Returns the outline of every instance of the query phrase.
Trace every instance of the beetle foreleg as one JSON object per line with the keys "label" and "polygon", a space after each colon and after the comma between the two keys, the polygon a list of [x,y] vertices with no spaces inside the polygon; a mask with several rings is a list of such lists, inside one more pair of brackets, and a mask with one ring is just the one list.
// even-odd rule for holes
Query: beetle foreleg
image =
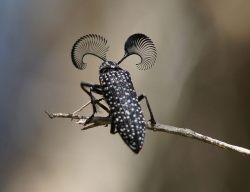
{"label": "beetle foreleg", "polygon": [[[96,106],[97,105],[104,109],[108,114],[110,114],[110,110],[104,105],[101,102],[100,104],[100,99],[98,100],[93,96],[92,92],[94,92],[94,93],[102,95],[103,93],[101,86],[97,84],[93,84],[82,82],[81,83],[81,87],[90,97],[93,110],[93,112],[91,116],[86,120],[85,124],[88,124],[94,116],[97,111]],[[89,90],[86,88],[90,88]]]}

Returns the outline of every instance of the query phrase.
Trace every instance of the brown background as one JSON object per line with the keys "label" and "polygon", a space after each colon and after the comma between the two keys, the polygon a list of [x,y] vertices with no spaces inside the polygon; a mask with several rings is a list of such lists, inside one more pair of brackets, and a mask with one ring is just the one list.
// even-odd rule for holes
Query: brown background
{"label": "brown background", "polygon": [[[72,191],[76,192],[89,191],[116,192],[191,191],[215,192],[228,191],[245,191],[249,190],[250,166],[249,158],[233,152],[226,151],[189,139],[166,134],[147,132],[144,148],[139,155],[134,155],[122,141],[118,135],[109,135],[109,128],[98,128],[81,132],[80,127],[65,119],[50,120],[42,113],[46,109],[52,111],[71,112],[89,99],[79,87],[80,81],[98,82],[98,61],[88,57],[89,65],[85,71],[76,70],[71,62],[70,55],[71,48],[76,39],[85,34],[96,33],[104,36],[109,42],[110,48],[108,59],[116,61],[123,56],[123,45],[128,36],[137,32],[145,33],[152,38],[158,50],[158,59],[155,67],[148,71],[138,71],[134,64],[139,59],[133,56],[122,65],[130,71],[138,93],[143,93],[148,96],[156,118],[159,122],[180,127],[188,127],[202,133],[231,143],[250,148],[250,90],[250,23],[249,0],[222,0],[218,1],[204,0],[148,0],[144,1],[94,0],[73,0],[69,1],[49,0],[40,1],[28,0],[13,1],[9,0],[1,0],[0,5],[0,81],[1,85],[0,104],[0,192],[64,192]],[[145,103],[141,105],[146,111]],[[83,113],[90,114],[89,109]]]}

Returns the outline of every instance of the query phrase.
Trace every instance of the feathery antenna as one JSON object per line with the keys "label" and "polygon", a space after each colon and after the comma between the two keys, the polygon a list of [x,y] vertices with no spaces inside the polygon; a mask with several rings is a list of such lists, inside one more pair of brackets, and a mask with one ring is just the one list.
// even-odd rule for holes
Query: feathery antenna
{"label": "feathery antenna", "polygon": [[152,67],[154,64],[156,60],[157,54],[157,52],[154,44],[150,38],[143,34],[141,34],[137,33],[139,34],[134,34],[129,37],[126,42],[125,45],[124,50],[125,48],[125,54],[123,58],[117,63],[120,64],[124,59],[133,54],[140,56],[141,60],[141,62],[137,64],[138,69],[142,70],[146,70]]}
{"label": "feathery antenna", "polygon": [[108,50],[107,41],[104,37],[94,34],[88,34],[90,35],[86,35],[77,40],[73,46],[71,54],[72,61],[75,67],[79,69],[85,69],[87,64],[83,62],[83,57],[88,54],[94,55],[95,56],[103,60],[104,61],[106,61],[106,54]]}

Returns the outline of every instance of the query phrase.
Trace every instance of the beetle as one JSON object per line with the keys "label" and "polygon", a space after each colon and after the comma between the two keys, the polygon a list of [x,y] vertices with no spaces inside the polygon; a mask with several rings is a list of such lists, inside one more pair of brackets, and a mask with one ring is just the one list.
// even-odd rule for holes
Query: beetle
{"label": "beetle", "polygon": [[[143,146],[145,135],[145,119],[139,102],[145,98],[150,116],[150,120],[152,124],[156,124],[152,111],[147,98],[145,95],[137,95],[131,79],[130,73],[119,66],[122,62],[125,59],[129,56],[135,54],[139,56],[141,60],[140,63],[136,64],[139,70],[146,70],[152,67],[156,60],[157,52],[154,44],[150,38],[143,34],[137,33],[132,35],[126,40],[124,48],[125,54],[119,62],[107,61],[106,56],[108,51],[107,40],[102,36],[94,34],[85,35],[76,41],[73,46],[71,54],[72,61],[75,67],[79,69],[85,69],[87,65],[83,60],[84,56],[88,54],[93,55],[104,61],[99,68],[99,78],[100,84],[92,84],[84,82],[81,83],[81,87],[89,96],[91,100],[93,111],[92,115],[87,120],[85,124],[91,121],[97,111],[96,105],[98,105],[108,112],[111,120],[111,128],[110,132],[114,134],[118,132],[123,140],[134,153],[139,153]],[[92,93],[101,94],[109,107],[107,107],[96,100]]]}

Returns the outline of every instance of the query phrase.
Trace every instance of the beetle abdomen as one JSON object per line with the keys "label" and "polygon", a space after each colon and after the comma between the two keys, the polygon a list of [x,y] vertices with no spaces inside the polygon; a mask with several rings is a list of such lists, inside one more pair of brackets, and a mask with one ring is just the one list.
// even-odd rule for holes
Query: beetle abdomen
{"label": "beetle abdomen", "polygon": [[100,83],[102,87],[104,94],[103,94],[106,101],[110,108],[111,113],[112,117],[112,123],[122,138],[125,142],[135,153],[139,152],[143,145],[145,134],[145,122],[143,114],[140,105],[138,101],[137,95],[134,89],[129,72],[125,71],[120,68],[116,68],[114,69],[110,69],[105,71],[100,74]]}

